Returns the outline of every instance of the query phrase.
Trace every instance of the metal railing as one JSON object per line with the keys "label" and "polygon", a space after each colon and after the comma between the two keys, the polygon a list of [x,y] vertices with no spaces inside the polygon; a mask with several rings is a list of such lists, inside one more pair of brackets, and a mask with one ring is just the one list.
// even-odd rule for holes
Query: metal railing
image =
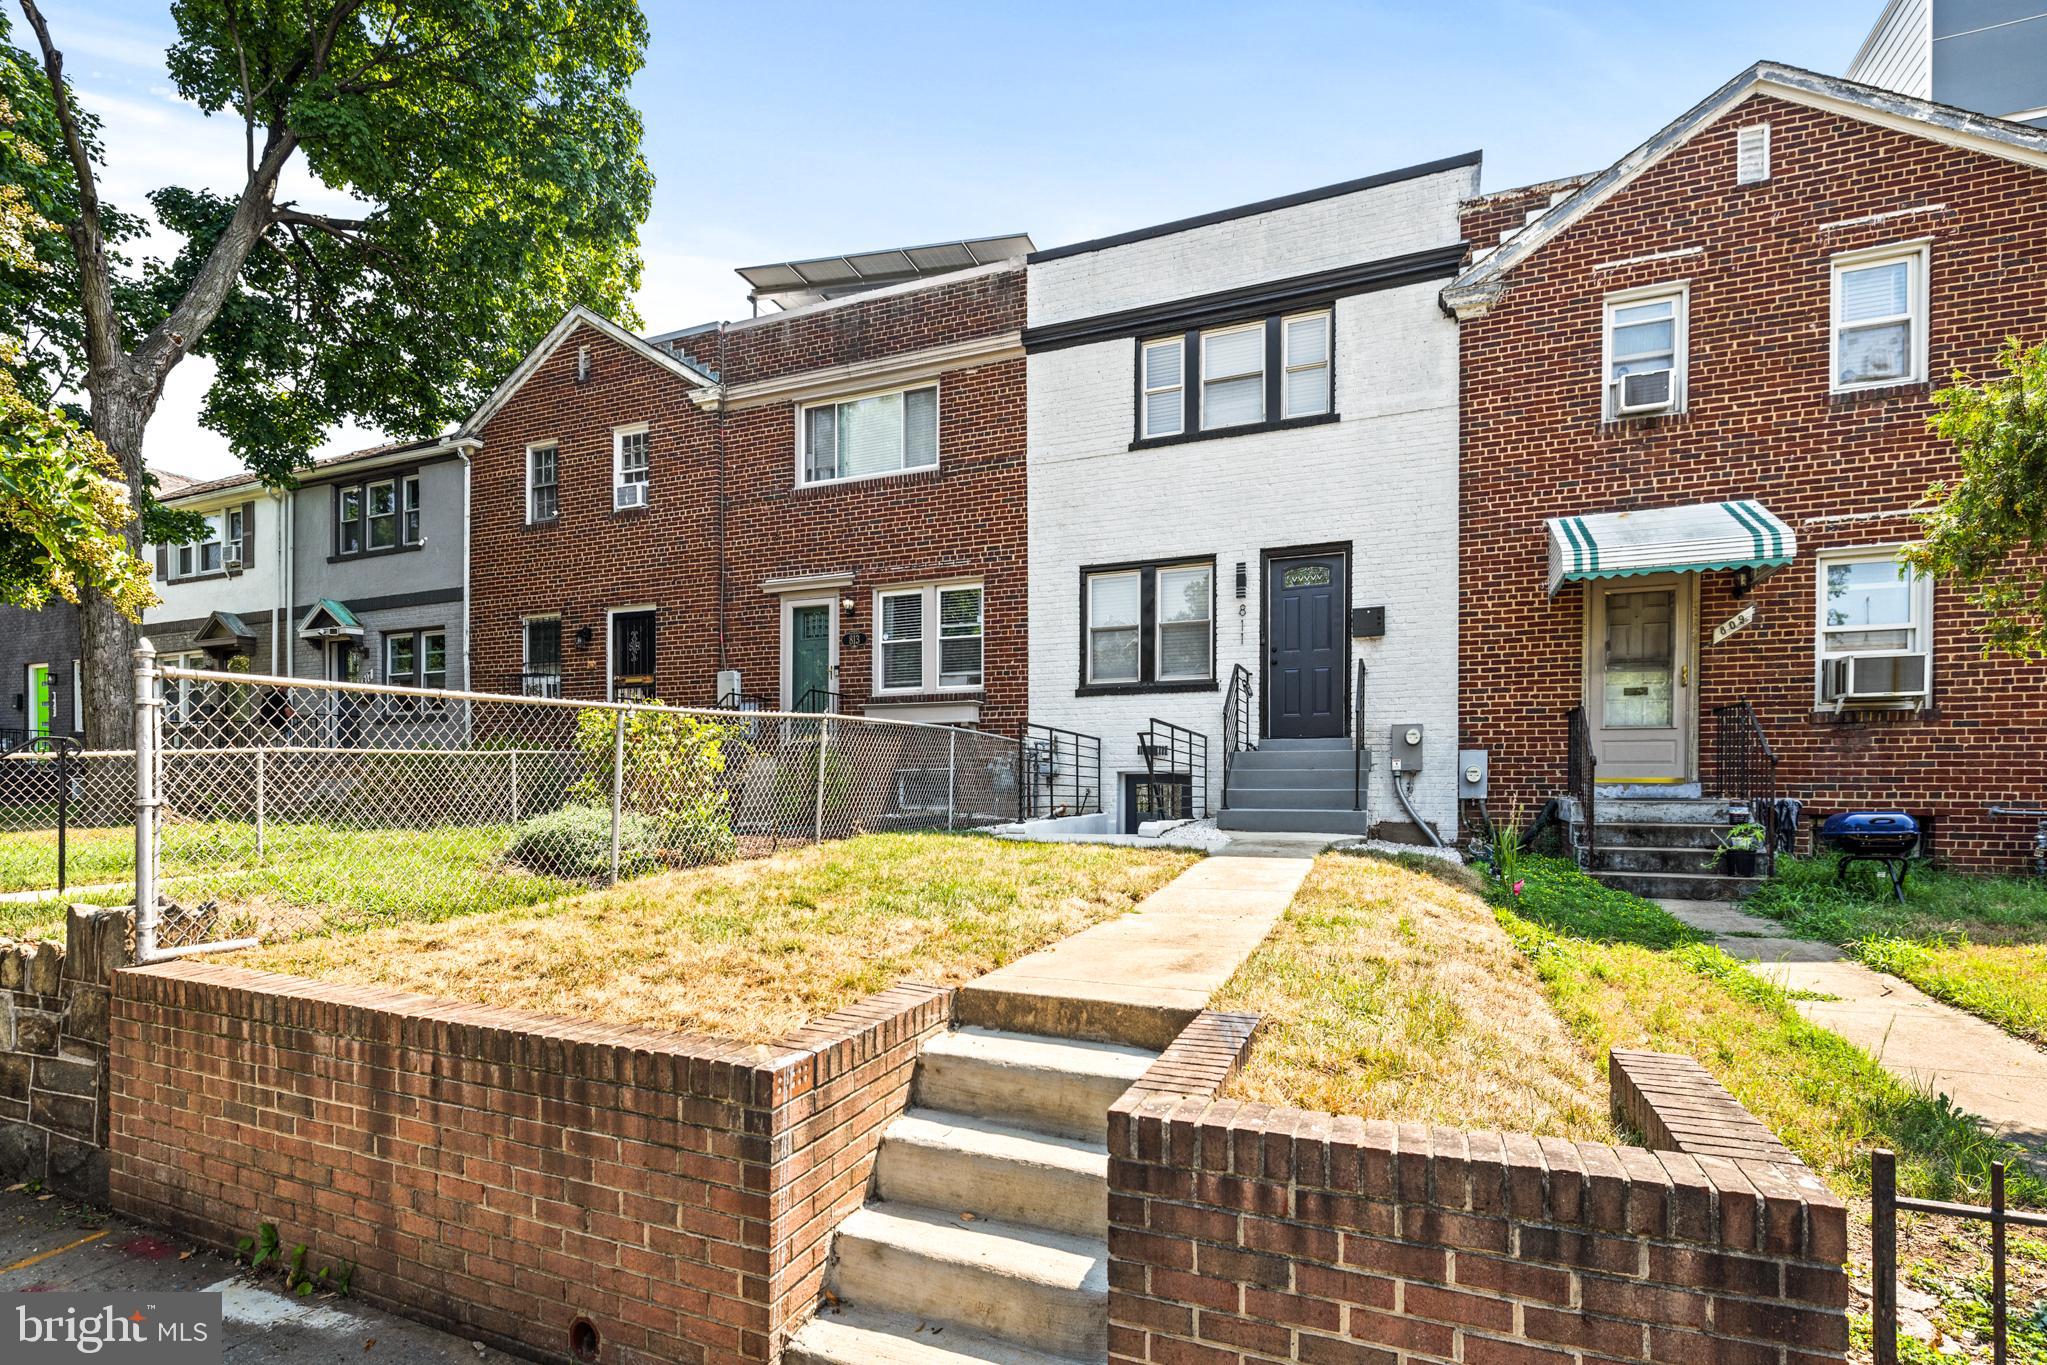
{"label": "metal railing", "polygon": [[839,714],[841,710],[842,695],[836,691],[813,687],[805,691],[797,701],[794,710],[799,713],[812,714]]}
{"label": "metal railing", "polygon": [[562,694],[562,675],[558,670],[527,670],[518,675],[518,693],[523,696],[549,698],[559,698]]}
{"label": "metal railing", "polygon": [[1245,666],[1238,664],[1233,667],[1223,706],[1223,731],[1224,771],[1221,792],[1221,809],[1229,810],[1229,789],[1236,754],[1254,748],[1252,741],[1252,676]]}
{"label": "metal railing", "polygon": [[1898,1365],[1898,1278],[1897,1215],[1900,1211],[1989,1223],[1991,1274],[1989,1298],[1993,1365],[2006,1365],[2008,1346],[2007,1228],[2014,1227],[2047,1228],[2047,1213],[2012,1209],[2006,1203],[2006,1165],[1992,1162],[1989,1206],[1901,1197],[1897,1192],[1894,1153],[1878,1148],[1871,1153],[1872,1213],[1872,1353],[1874,1365]]}
{"label": "metal railing", "polygon": [[742,691],[729,691],[718,696],[713,704],[715,709],[741,711],[765,711],[771,709],[767,700],[762,696]]}
{"label": "metal railing", "polygon": [[1149,785],[1153,790],[1153,810],[1165,812],[1168,818],[1201,819],[1207,815],[1208,738],[1205,734],[1153,717],[1138,735],[1139,752],[1145,763]]}
{"label": "metal railing", "polygon": [[1767,876],[1773,871],[1777,843],[1774,808],[1776,796],[1776,760],[1751,703],[1746,700],[1715,708],[1714,796],[1746,808],[1749,820],[1762,825],[1771,832],[1763,847],[1760,870]]}
{"label": "metal railing", "polygon": [[1026,723],[1020,727],[1018,746],[1018,792],[1017,819],[1022,820],[1101,813],[1102,808],[1101,741],[1098,737],[1040,724]]}
{"label": "metal railing", "polygon": [[[758,710],[722,710],[407,688],[162,668],[147,650],[137,650],[136,752],[126,813],[149,955],[415,918],[455,921],[469,912],[533,905],[617,881],[865,833],[981,827],[1009,821],[1017,805],[1018,753],[1012,737],[917,722]],[[202,700],[189,724],[166,725],[162,697],[168,688]]]}
{"label": "metal railing", "polygon": [[[1352,699],[1351,731],[1354,769],[1354,811],[1362,812],[1365,808],[1364,795],[1364,776],[1366,769],[1364,686],[1368,670],[1361,659],[1356,665]],[[1398,781],[1398,773],[1393,780]]]}
{"label": "metal railing", "polygon": [[645,702],[658,701],[655,679],[649,677],[613,678],[611,689],[611,700],[620,703]]}
{"label": "metal railing", "polygon": [[1589,718],[1583,705],[1570,708],[1567,717],[1567,787],[1578,807],[1580,834],[1576,848],[1577,860],[1581,868],[1589,869],[1593,864],[1597,851],[1596,803],[1597,793],[1596,773],[1597,761],[1592,745]]}

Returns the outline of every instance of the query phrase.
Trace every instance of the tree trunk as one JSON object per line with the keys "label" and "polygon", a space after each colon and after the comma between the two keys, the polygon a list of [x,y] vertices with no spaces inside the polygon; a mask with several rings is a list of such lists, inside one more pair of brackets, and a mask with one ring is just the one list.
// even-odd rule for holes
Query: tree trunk
{"label": "tree trunk", "polygon": [[[131,653],[142,632],[138,624],[130,621],[101,595],[88,589],[80,605],[80,653],[86,748],[126,748],[133,742],[133,682]],[[125,531],[131,550],[141,553],[140,507],[144,488],[143,443],[147,422],[159,395],[156,387],[133,375],[94,373],[87,377],[93,429],[118,460],[139,514]]]}

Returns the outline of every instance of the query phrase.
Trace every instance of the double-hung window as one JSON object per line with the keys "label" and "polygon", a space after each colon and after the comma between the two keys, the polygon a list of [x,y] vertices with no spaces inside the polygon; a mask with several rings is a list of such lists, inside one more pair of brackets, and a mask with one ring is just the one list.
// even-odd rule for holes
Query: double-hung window
{"label": "double-hung window", "polygon": [[1927,377],[1927,250],[1923,244],[1847,253],[1832,259],[1832,389],[1837,392],[1920,382]]}
{"label": "double-hung window", "polygon": [[938,385],[927,386],[807,406],[801,410],[801,482],[807,484],[896,473],[938,464]]}
{"label": "double-hung window", "polygon": [[984,593],[980,583],[967,583],[884,590],[875,594],[879,637],[875,658],[875,692],[886,693],[974,689],[983,686],[984,642]]}
{"label": "double-hung window", "polygon": [[1817,559],[1817,701],[1837,709],[1860,706],[1891,707],[1922,704],[1930,694],[1932,653],[1931,582],[1900,563],[1897,547],[1824,552]]}
{"label": "double-hung window", "polygon": [[650,451],[648,428],[643,424],[614,429],[614,509],[646,507],[649,501]]}
{"label": "double-hung window", "polygon": [[1083,635],[1082,684],[1088,687],[1121,687],[1182,684],[1212,684],[1214,674],[1213,561],[1169,562],[1124,566],[1084,572],[1082,591]]}
{"label": "double-hung window", "polygon": [[367,546],[372,551],[394,548],[399,542],[398,490],[396,481],[387,479],[368,484],[365,489],[366,511],[368,526]]}
{"label": "double-hung window", "polygon": [[244,549],[246,541],[246,525],[244,508],[235,507],[223,514],[223,538],[222,559],[223,565],[244,566],[245,562]]}
{"label": "double-hung window", "polygon": [[223,527],[229,514],[239,523],[240,513],[238,509],[231,513],[205,517],[205,532],[201,540],[177,546],[173,566],[175,570],[174,577],[181,578],[221,572],[223,565]]}
{"label": "double-hung window", "polygon": [[1302,313],[1272,316],[1138,341],[1137,440],[1143,442],[1191,438],[1199,435],[1325,419],[1333,415],[1333,312],[1326,307]]}
{"label": "double-hung window", "polygon": [[559,515],[558,484],[559,452],[557,443],[530,445],[527,450],[526,485],[526,507],[528,524],[534,524],[553,521]]}
{"label": "double-hung window", "polygon": [[[385,634],[385,681],[388,685],[443,690],[447,684],[446,630],[438,628]],[[417,709],[420,698],[396,698],[395,709],[406,710]]]}
{"label": "double-hung window", "polygon": [[363,490],[359,487],[338,489],[336,500],[337,533],[336,544],[337,554],[345,556],[360,553],[363,547]]}
{"label": "double-hung window", "polygon": [[335,488],[335,555],[344,557],[370,552],[383,552],[422,545],[423,481],[418,473],[409,473]]}
{"label": "double-hung window", "polygon": [[1265,420],[1265,327],[1260,323],[1203,333],[1201,340],[1201,424],[1204,431],[1255,423]]}
{"label": "double-hung window", "polygon": [[1684,408],[1688,299],[1684,286],[1661,286],[1609,296],[1605,302],[1604,323],[1605,375],[1603,416],[1607,420],[1680,412]]}
{"label": "double-hung window", "polygon": [[401,479],[402,541],[408,545],[417,545],[421,543],[421,477],[415,473]]}

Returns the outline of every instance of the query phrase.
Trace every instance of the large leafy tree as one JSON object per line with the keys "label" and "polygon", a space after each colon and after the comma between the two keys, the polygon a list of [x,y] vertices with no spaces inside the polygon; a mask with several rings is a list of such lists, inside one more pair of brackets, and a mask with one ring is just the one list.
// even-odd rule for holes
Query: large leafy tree
{"label": "large leafy tree", "polygon": [[[648,32],[636,0],[175,0],[169,70],[180,95],[242,129],[235,193],[168,185],[149,196],[156,219],[184,242],[173,258],[133,268],[121,255],[138,221],[99,197],[97,126],[66,78],[60,45],[36,0],[20,0],[40,79],[32,122],[50,138],[46,168],[0,164],[0,180],[42,197],[62,237],[33,246],[47,271],[0,274],[0,306],[19,307],[31,336],[17,369],[23,388],[83,391],[92,429],[111,451],[129,490],[145,492],[144,433],[171,370],[190,354],[209,356],[218,368],[201,416],[259,477],[286,484],[330,426],[350,418],[403,435],[430,435],[461,415],[574,302],[621,314],[640,271],[634,243],[652,192],[628,85],[642,61]],[[93,594],[81,614],[89,743],[110,742],[120,726],[134,630],[112,601]],[[286,198],[279,186],[295,164],[328,190],[317,205]],[[0,65],[20,76],[26,56],[0,38]]]}
{"label": "large leafy tree", "polygon": [[1987,646],[2023,659],[2047,659],[2047,344],[2028,348],[2010,341],[1999,357],[2004,376],[1979,383],[1960,380],[1935,395],[1934,429],[1955,446],[1961,473],[1952,484],[1936,485],[1928,497],[1934,506],[1921,517],[1925,538],[1906,552],[1905,559],[1920,571],[1955,582],[1985,614],[1984,637]]}

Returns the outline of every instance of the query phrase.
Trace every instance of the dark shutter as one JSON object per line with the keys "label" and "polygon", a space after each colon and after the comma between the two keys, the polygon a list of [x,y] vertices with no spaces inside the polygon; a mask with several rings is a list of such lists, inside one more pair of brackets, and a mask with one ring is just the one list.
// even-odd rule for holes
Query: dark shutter
{"label": "dark shutter", "polygon": [[243,504],[243,522],[242,557],[244,568],[252,568],[255,561],[256,527],[256,502],[252,500]]}
{"label": "dark shutter", "polygon": [[156,548],[156,576],[161,581],[167,581],[169,577],[169,546],[159,544]]}

